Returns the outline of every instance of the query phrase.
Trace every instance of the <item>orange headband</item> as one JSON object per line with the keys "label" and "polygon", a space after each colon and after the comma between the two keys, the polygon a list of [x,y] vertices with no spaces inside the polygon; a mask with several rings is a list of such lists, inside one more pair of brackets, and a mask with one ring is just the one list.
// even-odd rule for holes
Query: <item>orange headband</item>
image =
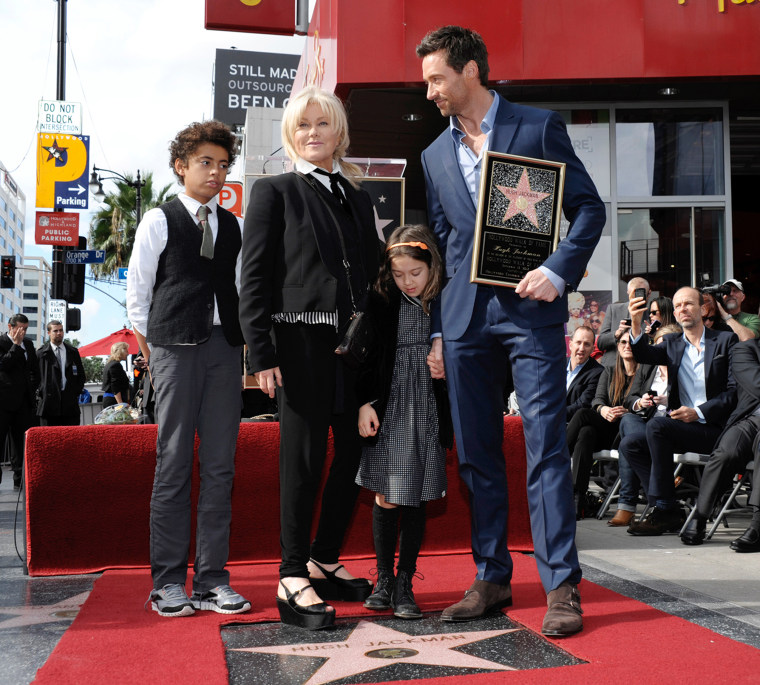
{"label": "orange headband", "polygon": [[429,248],[425,243],[421,242],[413,241],[415,242],[404,242],[396,243],[391,245],[386,248],[386,252],[394,248],[402,246],[408,246],[417,247],[424,250],[428,250]]}

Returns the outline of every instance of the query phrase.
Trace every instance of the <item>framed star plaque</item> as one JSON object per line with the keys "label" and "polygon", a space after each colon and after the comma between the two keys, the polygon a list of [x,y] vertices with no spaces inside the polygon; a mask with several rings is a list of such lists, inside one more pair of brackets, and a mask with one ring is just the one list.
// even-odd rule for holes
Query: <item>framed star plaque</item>
{"label": "framed star plaque", "polygon": [[526,273],[540,266],[556,248],[558,243],[565,172],[566,164],[487,151],[483,159],[477,216],[474,235],[471,282],[512,287],[516,287]]}

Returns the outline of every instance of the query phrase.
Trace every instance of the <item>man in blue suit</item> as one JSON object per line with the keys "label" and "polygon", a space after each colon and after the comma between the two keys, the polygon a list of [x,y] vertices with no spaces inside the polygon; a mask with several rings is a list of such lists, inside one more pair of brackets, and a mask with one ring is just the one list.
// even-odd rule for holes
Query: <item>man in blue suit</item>
{"label": "man in blue suit", "polygon": [[[489,71],[486,46],[477,32],[449,25],[428,34],[417,48],[429,100],[434,101],[443,116],[450,117],[451,125],[421,155],[428,196],[428,217],[445,257],[446,279],[439,310],[442,338],[434,339],[429,361],[433,375],[443,375],[443,360],[451,396],[461,476],[470,490],[472,513],[472,550],[477,569],[476,579],[462,601],[443,611],[442,620],[466,622],[511,604],[512,563],[507,547],[507,495],[505,459],[501,449],[503,437],[502,392],[509,363],[523,420],[528,466],[528,497],[537,566],[549,600],[542,631],[557,638],[582,630],[580,599],[577,586],[582,576],[575,546],[575,516],[570,463],[565,434],[565,348],[563,324],[567,317],[567,292],[579,284],[605,223],[605,209],[586,170],[574,152],[561,117],[557,113],[512,104],[486,87]],[[516,289],[479,285],[469,282],[481,163],[486,150],[567,163],[563,210],[571,225],[567,236],[541,266],[527,273]]]}

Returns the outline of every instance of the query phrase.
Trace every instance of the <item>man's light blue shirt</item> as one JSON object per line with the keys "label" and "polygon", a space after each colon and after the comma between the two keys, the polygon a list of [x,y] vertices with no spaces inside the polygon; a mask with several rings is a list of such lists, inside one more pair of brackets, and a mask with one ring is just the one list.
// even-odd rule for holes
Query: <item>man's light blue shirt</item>
{"label": "man's light blue shirt", "polygon": [[681,404],[695,409],[702,424],[706,422],[698,406],[707,402],[706,391],[704,357],[705,334],[704,328],[698,346],[692,345],[687,338],[685,332],[682,337],[685,343],[685,350],[679,367],[678,378]]}
{"label": "man's light blue shirt", "polygon": [[575,369],[570,368],[572,367],[571,360],[568,360],[567,364],[566,379],[566,390],[568,390],[582,369],[586,363],[577,365]]}
{"label": "man's light blue shirt", "polygon": [[[489,91],[493,99],[492,103],[482,121],[480,127],[482,133],[486,134],[486,138],[478,156],[463,140],[466,134],[459,126],[459,122],[456,116],[450,117],[450,131],[456,147],[458,161],[462,174],[473,204],[477,208],[483,157],[489,149],[499,103],[499,99],[494,91]],[[563,295],[565,284],[563,279],[543,265],[538,269],[547,276],[558,292],[559,296]]]}

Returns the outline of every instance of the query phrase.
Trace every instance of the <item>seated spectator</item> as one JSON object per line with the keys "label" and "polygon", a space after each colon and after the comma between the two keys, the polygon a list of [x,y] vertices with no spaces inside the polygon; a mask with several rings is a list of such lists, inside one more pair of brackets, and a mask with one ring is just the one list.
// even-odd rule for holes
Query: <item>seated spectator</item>
{"label": "seated spectator", "polygon": [[626,331],[619,339],[615,365],[611,370],[605,368],[599,378],[594,399],[590,409],[581,409],[576,412],[569,424],[567,430],[568,447],[572,457],[575,476],[574,485],[574,494],[576,501],[576,518],[580,519],[591,514],[587,493],[593,461],[593,451],[613,447],[617,438],[620,419],[628,410],[624,405],[630,393],[637,366],[631,351],[629,335]]}
{"label": "seated spectator", "polygon": [[737,336],[741,342],[753,339],[760,335],[760,316],[753,314],[741,312],[741,305],[746,298],[742,282],[735,279],[729,279],[722,285],[730,287],[731,292],[722,298],[723,302],[716,300],[718,312],[722,319]]}
{"label": "seated spectator", "polygon": [[673,313],[672,299],[668,297],[661,296],[654,299],[649,303],[649,307],[644,319],[645,327],[645,332],[653,339],[655,334],[660,327],[671,325],[676,323]]}
{"label": "seated spectator", "polygon": [[[738,343],[732,350],[732,371],[737,387],[737,404],[717,442],[703,471],[696,507],[696,514],[680,537],[684,545],[701,545],[706,535],[706,523],[711,514],[720,495],[729,488],[734,475],[742,472],[753,454],[753,446],[757,445],[760,432],[760,339]],[[760,516],[756,506],[753,521],[756,531],[760,534]],[[755,539],[755,550],[741,549],[737,551],[760,551],[760,536]],[[753,496],[757,499],[757,492],[760,488],[753,488]]]}
{"label": "seated spectator", "polygon": [[648,281],[641,277],[634,277],[627,283],[627,298],[622,301],[613,303],[608,306],[597,340],[597,346],[604,355],[601,361],[602,365],[608,369],[615,366],[617,342],[623,333],[628,331],[630,327],[625,323],[629,316],[628,309],[628,300],[636,288],[645,288],[647,301],[651,293]]}
{"label": "seated spectator", "polygon": [[667,366],[670,389],[668,397],[668,413],[666,417],[655,416],[646,422],[646,431],[621,439],[619,450],[627,459],[639,478],[653,508],[644,520],[630,525],[627,532],[634,535],[659,535],[665,532],[678,532],[685,522],[685,515],[675,496],[675,485],[673,475],[673,454],[690,451],[701,452],[711,450],[734,407],[736,400],[735,383],[730,368],[730,352],[736,341],[736,335],[706,329],[701,319],[702,294],[694,288],[685,287],[678,290],[673,298],[675,316],[685,332],[665,336],[661,345],[649,345],[641,326],[646,303],[644,298],[632,298],[629,305],[634,357],[641,363]]}
{"label": "seated spectator", "polygon": [[[667,406],[668,386],[667,365],[640,365],[631,392],[631,412],[622,417],[619,433],[621,441],[637,433],[645,433],[647,420],[656,415],[665,417]],[[617,527],[628,526],[635,515],[641,484],[638,477],[631,467],[625,454],[619,451],[618,468],[621,483],[618,498],[618,510],[607,526]],[[657,328],[654,338],[654,344],[659,344],[665,335],[672,333],[681,333],[682,329],[677,323]]]}
{"label": "seated spectator", "polygon": [[[731,543],[730,547],[733,551],[744,553],[760,552],[760,482],[756,475],[749,502],[753,512],[750,524],[743,534]],[[754,450],[755,456],[753,465],[755,474],[760,473],[760,437],[755,440]]]}
{"label": "seated spectator", "polygon": [[576,329],[569,344],[570,354],[568,361],[566,378],[567,398],[567,421],[571,420],[576,411],[582,408],[590,408],[603,367],[596,361],[590,357],[594,347],[594,332],[587,326],[583,325]]}
{"label": "seated spectator", "polygon": [[111,347],[111,353],[103,371],[103,380],[101,388],[103,392],[103,408],[124,402],[130,402],[129,394],[130,386],[129,379],[122,365],[123,361],[127,359],[128,353],[128,344],[124,342],[116,342]]}

